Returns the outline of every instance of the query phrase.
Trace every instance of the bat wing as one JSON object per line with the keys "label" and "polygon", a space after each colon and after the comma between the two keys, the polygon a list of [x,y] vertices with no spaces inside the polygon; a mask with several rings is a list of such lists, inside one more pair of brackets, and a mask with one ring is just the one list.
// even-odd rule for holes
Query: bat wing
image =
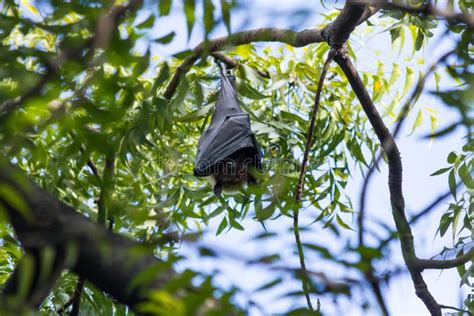
{"label": "bat wing", "polygon": [[219,126],[211,126],[202,136],[199,143],[194,172],[196,176],[207,176],[211,174],[214,166],[239,150],[246,148],[255,151],[253,156],[257,156],[256,166],[260,164],[260,152],[253,133],[251,132],[250,125],[249,115],[245,113],[240,114],[226,116]]}
{"label": "bat wing", "polygon": [[221,87],[209,128],[204,132],[199,140],[194,172],[195,176],[210,176],[213,172],[213,168],[217,164],[238,151],[245,148],[247,153],[257,167],[260,168],[261,154],[254,135],[251,130],[249,115],[241,109],[234,85],[233,77],[226,74],[221,70]]}

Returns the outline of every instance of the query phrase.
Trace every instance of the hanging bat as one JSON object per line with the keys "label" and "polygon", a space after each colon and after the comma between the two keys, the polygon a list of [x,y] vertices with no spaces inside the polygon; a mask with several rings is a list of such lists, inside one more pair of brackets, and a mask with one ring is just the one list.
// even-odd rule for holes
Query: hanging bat
{"label": "hanging bat", "polygon": [[239,189],[243,184],[256,182],[252,173],[257,170],[261,169],[261,154],[254,135],[251,130],[249,115],[241,109],[235,89],[234,82],[234,77],[224,72],[221,67],[221,86],[215,108],[210,125],[199,139],[194,171],[194,175],[200,177],[206,177],[210,176],[214,181],[214,193],[219,196],[222,191],[231,191]]}

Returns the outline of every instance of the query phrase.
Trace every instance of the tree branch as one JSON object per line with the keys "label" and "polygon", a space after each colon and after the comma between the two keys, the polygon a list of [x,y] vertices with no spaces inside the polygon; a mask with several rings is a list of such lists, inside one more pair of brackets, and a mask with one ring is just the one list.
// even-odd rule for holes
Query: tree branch
{"label": "tree branch", "polygon": [[357,23],[357,25],[359,25],[363,23],[369,19],[371,17],[377,13],[380,9],[380,7],[376,5],[367,5],[362,15]]}
{"label": "tree branch", "polygon": [[319,107],[321,94],[323,85],[328,68],[334,56],[335,50],[331,49],[325,62],[319,80],[313,108],[310,119],[310,123],[307,134],[304,155],[303,154],[302,164],[295,194],[295,201],[296,203],[293,215],[293,224],[294,234],[299,256],[301,271],[302,269],[302,275],[303,289],[309,310],[313,310],[309,294],[309,282],[306,269],[304,254],[299,231],[299,210],[302,192],[304,184],[304,180],[309,153],[312,144],[313,144],[312,140],[314,132],[317,114]]}
{"label": "tree branch", "polygon": [[377,11],[373,10],[366,11],[366,6],[355,4],[347,3],[341,12],[335,20],[323,29],[307,29],[297,32],[285,29],[273,28],[263,28],[247,31],[238,32],[230,35],[202,42],[194,48],[189,56],[185,58],[181,65],[177,67],[176,71],[168,85],[163,95],[165,99],[171,99],[177,88],[181,79],[191,68],[198,59],[204,58],[211,53],[225,48],[257,42],[278,42],[285,43],[294,47],[301,47],[316,43],[325,42],[329,43],[331,46],[338,47],[345,43],[356,26],[364,21]]}
{"label": "tree branch", "polygon": [[269,28],[262,28],[249,31],[238,32],[228,36],[217,38],[216,39],[202,42],[194,48],[189,56],[185,58],[183,62],[176,70],[164,93],[164,98],[171,99],[178,86],[181,79],[191,68],[198,59],[205,58],[208,54],[224,48],[264,41],[267,42],[281,42],[296,47],[302,47],[314,43],[323,42],[322,30],[307,29],[299,32],[295,32],[287,29]]}
{"label": "tree branch", "polygon": [[414,264],[416,257],[413,240],[413,235],[404,211],[404,201],[402,189],[402,164],[399,151],[393,138],[376,109],[367,91],[354,66],[345,51],[341,50],[334,59],[342,69],[346,76],[361,104],[375,132],[388,159],[389,171],[389,190],[393,216],[397,229],[400,234],[400,238],[403,256],[408,269],[411,275],[415,288],[417,296],[422,300],[432,315],[441,316],[441,309],[429,291],[423,279],[420,271],[415,268]]}
{"label": "tree branch", "polygon": [[97,202],[98,209],[97,222],[100,224],[105,226],[107,221],[108,215],[107,216],[109,201],[110,203],[110,195],[113,190],[113,185],[115,174],[115,156],[112,154],[110,154],[105,156],[105,162],[100,192],[98,201]]}
{"label": "tree branch", "polygon": [[[412,217],[410,218],[409,223],[411,225],[415,223],[421,218],[425,216],[431,212],[435,209],[437,205],[447,198],[452,195],[451,191],[450,190],[446,192],[439,196],[428,205],[421,211],[416,214]],[[382,241],[379,247],[383,248],[393,240],[397,237],[397,232],[393,232],[389,237]],[[461,182],[458,182],[456,186],[456,190],[457,189],[461,186]]]}
{"label": "tree branch", "polygon": [[[408,114],[421,94],[424,88],[426,82],[426,78],[434,72],[438,66],[448,58],[456,50],[451,50],[444,54],[437,60],[433,62],[424,75],[420,76],[420,77],[413,92],[402,107],[398,118],[398,122],[393,133],[393,138],[396,138],[399,133]],[[364,245],[363,235],[364,237],[364,225],[365,209],[367,192],[371,177],[374,173],[383,154],[379,154],[367,173],[361,190],[359,204],[358,226],[359,228],[358,233],[359,245]]]}
{"label": "tree branch", "polygon": [[80,275],[77,281],[75,290],[71,299],[72,309],[69,315],[70,316],[77,316],[79,315],[81,299],[85,284],[86,280],[86,278]]}
{"label": "tree branch", "polygon": [[[76,251],[75,260],[68,262],[71,270],[81,276],[86,278],[102,290],[108,293],[120,302],[133,307],[137,304],[147,300],[148,291],[160,288],[176,274],[162,262],[154,257],[151,250],[127,238],[108,231],[106,227],[93,222],[79,213],[69,206],[61,202],[31,182],[17,169],[4,160],[0,160],[0,185],[9,190],[0,192],[0,204],[5,208],[18,237],[24,247],[34,249],[49,246],[59,247]],[[158,267],[163,265],[163,271],[149,279],[147,283],[136,284],[134,281],[141,272]],[[12,202],[11,194],[17,197],[20,204]]]}
{"label": "tree branch", "polygon": [[[403,11],[408,13],[417,14],[429,15],[440,18],[443,18],[451,22],[457,23],[461,23],[466,24],[469,28],[474,28],[474,15],[468,14],[456,13],[452,11],[442,10],[434,5],[430,1],[422,5],[417,7],[406,5],[400,3],[396,3],[384,1],[375,1],[375,4],[383,9],[392,10],[398,10]],[[367,4],[368,3],[373,3],[374,1],[361,1],[359,0],[354,2]]]}
{"label": "tree branch", "polygon": [[471,316],[473,315],[473,313],[467,310],[465,310],[451,306],[444,305],[440,305],[440,308],[444,309],[448,309],[455,310],[462,313],[465,313]]}
{"label": "tree branch", "polygon": [[454,259],[446,260],[421,259],[416,259],[415,267],[420,270],[431,269],[446,269],[455,268],[466,263],[471,260],[474,256],[474,248],[471,248],[468,252]]}
{"label": "tree branch", "polygon": [[[227,65],[228,68],[237,68],[240,64],[241,63],[220,52],[215,52],[210,54],[212,55],[212,56],[218,59]],[[270,78],[270,76],[268,72],[257,69],[254,70],[262,77],[266,78]]]}

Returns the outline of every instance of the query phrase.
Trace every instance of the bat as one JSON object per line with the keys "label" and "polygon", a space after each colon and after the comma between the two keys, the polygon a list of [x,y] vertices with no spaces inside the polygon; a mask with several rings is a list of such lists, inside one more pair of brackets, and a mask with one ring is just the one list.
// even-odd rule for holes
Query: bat
{"label": "bat", "polygon": [[220,67],[221,85],[214,112],[209,126],[204,132],[199,139],[194,171],[194,175],[198,177],[211,177],[214,181],[214,193],[219,196],[223,191],[227,192],[238,189],[247,183],[256,183],[255,177],[251,174],[261,169],[262,156],[254,134],[251,130],[249,115],[241,109],[235,88],[235,79],[232,75],[228,74]]}

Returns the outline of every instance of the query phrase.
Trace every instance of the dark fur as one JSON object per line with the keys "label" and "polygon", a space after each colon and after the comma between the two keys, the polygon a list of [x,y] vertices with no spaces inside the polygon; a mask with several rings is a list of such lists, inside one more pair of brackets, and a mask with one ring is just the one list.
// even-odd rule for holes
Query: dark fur
{"label": "dark fur", "polygon": [[248,183],[255,183],[256,181],[252,174],[255,169],[256,157],[254,151],[246,148],[240,150],[223,160],[214,167],[214,171],[211,176],[215,180],[214,191],[215,195],[220,195],[222,191],[229,192],[238,190],[244,185]]}

